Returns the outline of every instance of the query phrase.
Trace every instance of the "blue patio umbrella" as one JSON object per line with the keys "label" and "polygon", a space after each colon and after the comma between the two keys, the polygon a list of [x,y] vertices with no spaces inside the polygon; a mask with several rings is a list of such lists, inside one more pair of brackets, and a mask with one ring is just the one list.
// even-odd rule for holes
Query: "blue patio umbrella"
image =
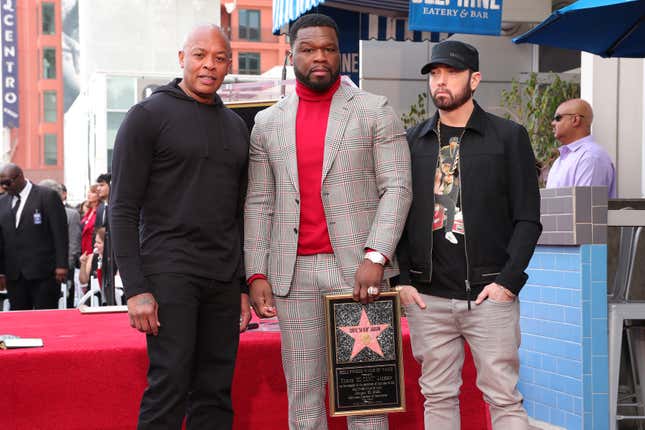
{"label": "blue patio umbrella", "polygon": [[513,39],[513,43],[529,43],[585,51],[605,57],[620,57],[641,58],[645,57],[645,0],[580,0],[554,12],[544,21],[526,33]]}

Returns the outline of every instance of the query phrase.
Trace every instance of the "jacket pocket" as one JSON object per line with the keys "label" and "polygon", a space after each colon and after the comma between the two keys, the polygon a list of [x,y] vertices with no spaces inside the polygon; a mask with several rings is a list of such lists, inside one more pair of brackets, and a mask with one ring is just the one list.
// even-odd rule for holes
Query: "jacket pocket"
{"label": "jacket pocket", "polygon": [[493,282],[501,272],[501,267],[497,266],[478,266],[472,268],[472,276],[471,283],[478,283],[487,284]]}

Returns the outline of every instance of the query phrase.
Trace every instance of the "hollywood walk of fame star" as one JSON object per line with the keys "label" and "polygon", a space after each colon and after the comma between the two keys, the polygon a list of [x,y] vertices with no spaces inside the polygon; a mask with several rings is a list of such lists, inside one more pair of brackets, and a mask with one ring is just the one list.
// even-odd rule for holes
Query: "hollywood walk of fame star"
{"label": "hollywood walk of fame star", "polygon": [[339,329],[350,336],[354,339],[354,344],[350,359],[351,360],[360,352],[365,348],[369,348],[382,357],[384,357],[382,350],[377,338],[390,324],[371,324],[368,318],[365,308],[363,308],[361,314],[359,324],[355,326],[349,326],[339,327]]}

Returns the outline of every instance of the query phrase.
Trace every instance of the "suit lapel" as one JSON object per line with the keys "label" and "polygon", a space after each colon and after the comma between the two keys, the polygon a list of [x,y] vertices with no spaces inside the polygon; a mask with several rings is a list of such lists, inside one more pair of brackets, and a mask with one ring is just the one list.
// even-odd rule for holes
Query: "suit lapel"
{"label": "suit lapel", "polygon": [[[12,214],[11,208],[13,196],[7,194],[7,201],[6,205],[7,215],[3,215],[2,221],[3,223],[3,234],[9,235],[12,239],[15,234],[15,220]],[[4,225],[11,228],[5,229]]]}
{"label": "suit lapel", "polygon": [[342,82],[332,99],[325,139],[323,167],[322,174],[322,182],[325,179],[342,144],[345,129],[349,120],[349,101],[353,95],[344,88]]}
{"label": "suit lapel", "polygon": [[298,104],[298,99],[296,95],[292,94],[281,104],[282,114],[281,120],[282,124],[278,132],[281,141],[285,143],[286,155],[287,171],[293,186],[295,190],[299,192],[298,166],[297,162],[296,141],[296,119]]}
{"label": "suit lapel", "polygon": [[[6,207],[10,216],[8,217],[13,219],[13,217],[11,214],[12,210],[12,206],[13,196],[8,194],[5,194],[7,202],[7,206]],[[14,221],[14,228],[15,226],[15,218]]]}
{"label": "suit lapel", "polygon": [[29,214],[33,214],[33,207],[37,206],[36,201],[38,198],[37,192],[35,184],[32,184],[32,187],[26,199],[22,212],[20,216],[20,221],[18,226],[18,230],[22,229],[25,225],[24,223],[29,221]]}

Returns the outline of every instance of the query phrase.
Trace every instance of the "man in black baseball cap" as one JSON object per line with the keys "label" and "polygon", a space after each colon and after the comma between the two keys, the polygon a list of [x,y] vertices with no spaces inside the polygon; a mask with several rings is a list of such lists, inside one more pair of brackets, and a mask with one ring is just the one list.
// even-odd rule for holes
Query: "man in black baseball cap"
{"label": "man in black baseball cap", "polygon": [[[460,121],[468,119],[471,111],[472,97],[481,79],[481,74],[479,70],[479,61],[477,49],[466,43],[458,41],[448,40],[433,46],[431,60],[421,68],[421,74],[429,74],[430,97],[439,111],[452,116],[464,117]],[[447,117],[443,120],[450,122]]]}
{"label": "man in black baseball cap", "polygon": [[540,201],[534,157],[527,132],[521,125],[486,112],[475,102],[473,95],[481,80],[477,50],[466,43],[448,40],[434,46],[430,62],[421,69],[421,74],[428,74],[429,94],[437,109],[436,115],[407,131],[412,161],[413,202],[397,252],[400,268],[400,283],[397,287],[408,318],[413,353],[421,362],[423,371],[419,381],[425,400],[425,429],[460,429],[459,394],[464,353],[464,339],[469,343],[477,368],[477,383],[489,405],[494,430],[528,430],[528,420],[517,385],[518,380],[520,335],[518,294],[528,277],[524,272],[531,258],[540,233]]}

